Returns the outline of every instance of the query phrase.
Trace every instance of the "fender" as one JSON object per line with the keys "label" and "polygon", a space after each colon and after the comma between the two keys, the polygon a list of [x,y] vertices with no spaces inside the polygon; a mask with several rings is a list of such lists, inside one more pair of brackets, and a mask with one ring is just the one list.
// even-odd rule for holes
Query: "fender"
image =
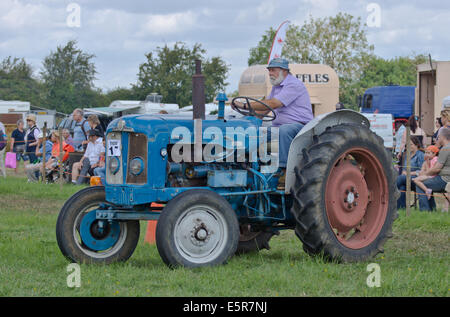
{"label": "fender", "polygon": [[289,151],[286,170],[285,194],[289,194],[291,189],[295,183],[295,175],[294,168],[300,165],[302,158],[302,150],[310,146],[313,141],[313,136],[322,134],[328,126],[329,127],[346,123],[351,123],[365,126],[370,128],[370,122],[364,115],[352,110],[345,109],[320,115],[316,117],[303,127],[300,132],[296,135],[291,144]]}

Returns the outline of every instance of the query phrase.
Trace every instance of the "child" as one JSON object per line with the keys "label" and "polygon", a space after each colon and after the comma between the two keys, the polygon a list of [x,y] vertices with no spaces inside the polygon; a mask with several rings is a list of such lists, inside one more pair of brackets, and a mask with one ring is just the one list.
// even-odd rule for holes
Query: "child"
{"label": "child", "polygon": [[433,177],[435,176],[429,176],[423,175],[424,173],[425,172],[434,166],[438,159],[438,155],[439,151],[438,147],[437,147],[433,145],[427,147],[425,153],[425,158],[424,156],[425,161],[423,164],[421,171],[420,176],[417,177],[413,179],[414,183],[426,193],[428,199],[430,199],[431,198],[432,190],[426,187],[423,182],[425,180]]}

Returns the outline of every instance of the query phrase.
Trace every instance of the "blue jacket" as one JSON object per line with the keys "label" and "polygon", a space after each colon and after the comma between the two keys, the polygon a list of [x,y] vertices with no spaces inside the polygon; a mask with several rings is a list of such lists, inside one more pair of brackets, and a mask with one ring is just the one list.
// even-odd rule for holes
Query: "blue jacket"
{"label": "blue jacket", "polygon": [[[424,152],[419,150],[415,153],[415,155],[411,157],[411,171],[416,171],[421,170],[422,166],[424,162]],[[406,155],[404,155],[403,167],[405,171],[406,169]]]}

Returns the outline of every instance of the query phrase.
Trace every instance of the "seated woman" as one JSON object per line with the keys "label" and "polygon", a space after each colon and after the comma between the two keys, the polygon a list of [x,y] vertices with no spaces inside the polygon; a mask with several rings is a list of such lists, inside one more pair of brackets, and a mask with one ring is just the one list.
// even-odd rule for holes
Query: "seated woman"
{"label": "seated woman", "polygon": [[[60,156],[60,154],[59,131],[56,130],[51,133],[52,148],[51,151],[51,159],[46,162],[45,167],[48,173],[56,167],[57,169]],[[68,159],[69,153],[73,152],[74,151],[74,147],[68,144],[64,141],[63,142],[62,147],[63,153],[62,162],[64,162]]]}
{"label": "seated woman", "polygon": [[[422,149],[422,144],[420,138],[417,136],[411,136],[411,142],[410,146],[411,150],[411,162],[410,160],[411,168],[411,180],[419,175],[420,170],[424,162],[424,153]],[[397,202],[397,209],[406,208],[406,173],[406,154],[402,164],[404,168],[401,175],[397,176],[397,187],[400,192],[400,196]],[[414,182],[411,182],[411,190],[415,190],[415,186]]]}

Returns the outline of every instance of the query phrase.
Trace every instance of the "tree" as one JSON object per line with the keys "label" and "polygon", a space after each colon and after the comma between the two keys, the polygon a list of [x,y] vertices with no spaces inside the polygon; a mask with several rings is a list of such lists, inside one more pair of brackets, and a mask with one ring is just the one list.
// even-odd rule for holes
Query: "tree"
{"label": "tree", "polygon": [[408,56],[396,57],[392,59],[384,59],[380,57],[373,56],[369,59],[368,64],[363,70],[359,80],[353,82],[347,87],[348,99],[347,105],[348,104],[352,105],[354,109],[358,109],[358,104],[357,100],[358,96],[363,95],[366,89],[377,86],[399,85],[402,86],[415,86],[417,81],[417,65],[424,63],[428,61],[428,56],[421,54]]}
{"label": "tree", "polygon": [[57,110],[63,112],[69,112],[78,107],[90,107],[95,106],[94,101],[98,96],[99,91],[95,89],[93,82],[95,78],[96,68],[92,60],[96,55],[86,53],[79,49],[75,40],[70,40],[64,47],[58,46],[55,52],[51,52],[43,61],[43,69],[40,73],[43,81],[46,94],[46,103],[48,108]]}
{"label": "tree", "polygon": [[407,86],[416,85],[417,77],[417,65],[428,61],[428,57],[423,54],[409,56],[397,57],[390,59],[385,59],[375,56],[370,59],[368,64],[361,75],[359,83],[362,89],[366,89],[370,87],[377,86],[396,85]]}
{"label": "tree", "polygon": [[[373,54],[374,47],[368,43],[365,26],[362,23],[360,18],[355,19],[352,15],[344,13],[339,13],[335,16],[315,19],[310,16],[308,20],[301,26],[292,24],[287,29],[285,42],[282,52],[282,57],[287,59],[292,63],[325,64],[333,68],[337,73],[340,79],[340,101],[347,105],[353,98],[351,87],[358,80]],[[275,32],[271,27],[263,36],[257,47],[250,50],[249,64],[254,61],[265,64],[270,50]],[[267,51],[267,55],[263,54]]]}
{"label": "tree", "polygon": [[366,35],[366,30],[360,18],[355,19],[352,15],[345,13],[339,13],[334,17],[327,17],[314,19],[310,16],[309,20],[302,27],[294,26],[288,29],[287,33],[285,46],[283,48],[283,55],[292,62],[301,63],[318,63],[328,65],[336,71],[340,80],[340,101],[347,105],[351,104],[353,99],[353,94],[352,87],[354,82],[358,81],[373,54],[374,46],[369,44]]}
{"label": "tree", "polygon": [[0,63],[0,99],[5,100],[14,100],[29,101],[32,105],[41,106],[42,100],[42,86],[38,79],[33,76],[32,66],[26,62],[23,58],[21,59],[9,56]]}
{"label": "tree", "polygon": [[225,79],[229,70],[229,66],[219,57],[214,57],[210,59],[205,58],[206,51],[202,48],[200,44],[195,44],[192,49],[188,48],[183,42],[176,42],[172,48],[166,46],[157,48],[155,52],[151,52],[145,55],[147,60],[140,65],[138,75],[137,83],[133,85],[133,89],[137,98],[143,100],[149,94],[155,92],[161,94],[165,103],[176,103],[183,107],[192,103],[192,77],[195,72],[195,59],[202,60],[202,71],[205,77],[205,88],[206,102],[212,102],[217,94],[219,92],[224,90],[226,86]]}

